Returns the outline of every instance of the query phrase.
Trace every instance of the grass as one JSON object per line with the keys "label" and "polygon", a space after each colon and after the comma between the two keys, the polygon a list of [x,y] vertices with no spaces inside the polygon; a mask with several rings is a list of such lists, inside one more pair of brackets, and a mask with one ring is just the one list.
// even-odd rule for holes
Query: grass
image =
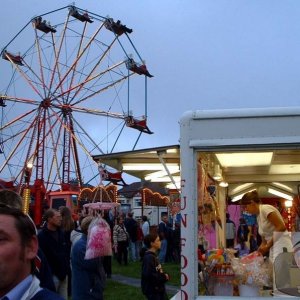
{"label": "grass", "polygon": [[112,262],[112,274],[118,274],[130,277],[136,278],[140,278],[141,272],[141,263],[139,262],[128,262],[128,264],[127,266],[123,265],[119,265],[115,259],[113,257]]}
{"label": "grass", "polygon": [[[141,278],[141,262],[129,262],[127,266],[121,265],[120,265],[115,261],[117,260],[112,259],[112,273],[114,274],[118,274],[129,277],[137,278]],[[168,283],[175,286],[180,286],[180,265],[175,263],[166,263],[162,265],[164,272],[168,273],[170,276],[170,280]]]}
{"label": "grass", "polygon": [[[104,299],[107,300],[130,299],[134,300],[137,299],[145,299],[145,297],[142,293],[140,287],[135,287],[124,284],[108,279],[104,290]],[[119,265],[113,257],[112,262],[112,274],[118,274],[129,277],[137,278],[141,278],[141,262],[129,262],[127,266]],[[179,287],[180,283],[180,265],[173,263],[167,263],[163,265],[164,271],[170,275],[170,279],[169,284]],[[174,296],[169,294],[169,297]]]}
{"label": "grass", "polygon": [[104,299],[107,300],[128,299],[145,299],[144,295],[142,293],[140,288],[138,288],[130,286],[111,280],[107,280],[106,282],[106,286],[104,290]]}

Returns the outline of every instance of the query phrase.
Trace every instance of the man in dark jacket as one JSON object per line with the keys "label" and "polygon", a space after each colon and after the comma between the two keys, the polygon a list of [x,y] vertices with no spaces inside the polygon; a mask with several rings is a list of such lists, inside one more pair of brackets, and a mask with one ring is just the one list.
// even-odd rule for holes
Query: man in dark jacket
{"label": "man in dark jacket", "polygon": [[65,236],[60,228],[62,220],[60,212],[56,210],[52,209],[48,209],[45,213],[45,217],[46,223],[38,235],[39,244],[46,257],[52,272],[53,276],[54,283],[57,291],[64,299],[68,299],[68,281],[67,276],[68,270],[70,266],[68,257],[69,257],[68,253],[67,244],[65,240]]}
{"label": "man in dark jacket", "polygon": [[170,238],[171,229],[168,222],[168,215],[166,214],[162,214],[161,219],[161,221],[158,226],[158,234],[161,241],[161,246],[158,258],[159,258],[160,263],[165,263],[166,261],[168,249],[168,241]]}
{"label": "man in dark jacket", "polygon": [[51,270],[47,260],[43,252],[40,247],[39,247],[37,255],[35,259],[35,274],[40,281],[40,283],[41,287],[46,288],[52,291],[56,292],[56,288],[55,287]]}
{"label": "man in dark jacket", "polygon": [[125,228],[129,235],[129,250],[131,254],[131,258],[134,262],[138,260],[139,260],[139,254],[137,242],[138,225],[137,221],[133,218],[133,214],[129,212],[127,215],[127,217],[124,222]]}

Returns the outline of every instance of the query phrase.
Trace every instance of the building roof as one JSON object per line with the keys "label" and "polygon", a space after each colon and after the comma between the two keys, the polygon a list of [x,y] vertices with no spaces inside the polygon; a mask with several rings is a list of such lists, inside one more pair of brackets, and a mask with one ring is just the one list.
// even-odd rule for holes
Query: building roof
{"label": "building roof", "polygon": [[164,188],[164,187],[161,183],[145,181],[140,181],[142,182],[135,182],[118,190],[118,194],[123,196],[127,198],[131,198],[135,196],[138,193],[142,191],[142,189],[147,188],[153,191],[153,192],[157,192],[163,196],[168,195],[168,189]]}

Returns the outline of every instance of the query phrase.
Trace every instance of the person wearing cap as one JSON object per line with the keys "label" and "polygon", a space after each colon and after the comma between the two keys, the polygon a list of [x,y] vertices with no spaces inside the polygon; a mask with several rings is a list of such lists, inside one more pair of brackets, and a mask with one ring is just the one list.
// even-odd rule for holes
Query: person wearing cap
{"label": "person wearing cap", "polygon": [[[40,280],[40,286],[48,289],[55,292],[56,291],[52,276],[52,273],[50,267],[46,258],[43,252],[39,246],[37,255],[35,258],[35,268],[34,273],[36,277]],[[22,210],[22,200],[21,196],[17,193],[11,190],[7,190],[5,189],[0,191],[0,205],[6,206],[11,208],[15,208],[21,210]]]}
{"label": "person wearing cap", "polygon": [[41,287],[38,278],[34,275],[35,267],[34,261],[38,251],[38,241],[35,226],[31,218],[20,210],[13,207],[9,207],[7,204],[1,203],[0,206],[0,275],[0,299],[3,300],[62,300],[61,297],[53,292]]}

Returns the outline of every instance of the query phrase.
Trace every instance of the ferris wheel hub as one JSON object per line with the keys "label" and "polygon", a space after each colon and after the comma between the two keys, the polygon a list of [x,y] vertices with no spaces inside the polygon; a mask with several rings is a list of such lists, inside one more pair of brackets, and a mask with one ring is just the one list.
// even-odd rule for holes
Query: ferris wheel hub
{"label": "ferris wheel hub", "polygon": [[48,98],[47,98],[42,101],[40,106],[44,108],[46,108],[50,107],[51,103],[51,100]]}
{"label": "ferris wheel hub", "polygon": [[62,112],[64,116],[68,115],[72,113],[72,109],[70,105],[63,105],[62,108]]}

